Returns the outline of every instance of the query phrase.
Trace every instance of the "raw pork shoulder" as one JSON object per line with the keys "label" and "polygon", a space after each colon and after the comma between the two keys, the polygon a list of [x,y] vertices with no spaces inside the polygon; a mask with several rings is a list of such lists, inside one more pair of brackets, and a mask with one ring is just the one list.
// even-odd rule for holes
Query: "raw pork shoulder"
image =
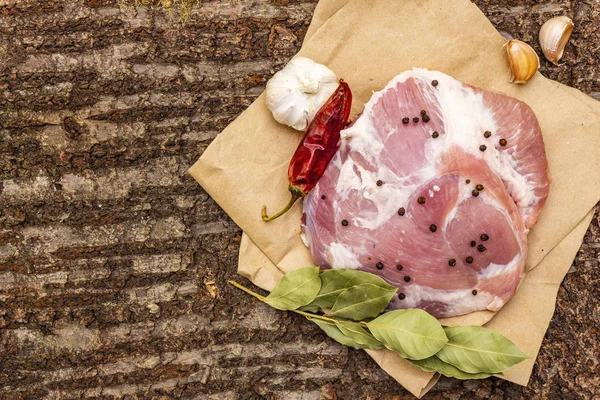
{"label": "raw pork shoulder", "polygon": [[440,72],[415,69],[398,75],[381,91],[374,94],[354,123],[341,133],[341,146],[317,185],[304,200],[303,238],[317,264],[323,267],[354,268],[377,274],[400,289],[391,304],[392,308],[421,308],[438,317],[447,317],[479,310],[499,310],[514,293],[523,275],[527,252],[527,231],[535,223],[548,194],[548,171],[543,141],[536,117],[526,104],[503,94],[486,91],[462,83]]}

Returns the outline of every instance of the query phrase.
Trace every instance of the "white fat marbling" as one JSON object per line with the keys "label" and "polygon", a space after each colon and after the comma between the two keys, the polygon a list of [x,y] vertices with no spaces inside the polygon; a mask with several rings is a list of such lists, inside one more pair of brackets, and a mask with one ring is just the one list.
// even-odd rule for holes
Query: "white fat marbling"
{"label": "white fat marbling", "polygon": [[501,308],[502,308],[505,303],[503,299],[497,296],[496,296],[492,302],[490,302],[486,308],[491,311],[497,311]]}
{"label": "white fat marbling", "polygon": [[503,152],[498,152],[496,149],[497,156],[491,165],[496,173],[500,176],[504,183],[507,190],[519,208],[523,209],[535,202],[536,198],[535,193],[532,188],[528,186],[526,175],[520,174],[517,170],[517,161],[507,153]]}
{"label": "white fat marbling", "polygon": [[310,234],[306,230],[302,229],[300,236],[302,241],[306,247],[311,248],[312,242],[312,238]]}
{"label": "white fat marbling", "polygon": [[515,271],[519,266],[522,260],[522,255],[520,251],[507,265],[491,263],[476,274],[480,281],[482,280],[493,278],[497,276],[507,274],[509,275]]}
{"label": "white fat marbling", "polygon": [[359,260],[357,255],[347,246],[343,244],[337,243],[330,243],[328,253],[328,261],[332,268],[347,268],[356,269],[362,266]]}
{"label": "white fat marbling", "polygon": [[[483,95],[465,86],[460,82],[440,72],[416,68],[398,75],[382,90],[375,93],[366,105],[362,116],[350,127],[341,132],[341,146],[358,153],[363,159],[358,160],[350,156],[342,163],[340,157],[335,158],[335,166],[341,170],[336,189],[341,201],[345,200],[351,191],[356,190],[365,198],[372,201],[377,211],[356,218],[357,224],[368,229],[376,229],[396,214],[398,204],[403,204],[420,184],[436,177],[436,163],[444,152],[454,144],[477,157],[483,158],[501,178],[518,205],[523,209],[535,201],[535,195],[528,185],[526,177],[518,173],[515,160],[505,152],[500,152],[488,143],[488,150],[481,152],[476,144],[484,141],[483,132],[487,130],[495,131],[497,126],[492,111],[483,104]],[[406,177],[399,177],[382,163],[380,155],[383,143],[371,120],[372,108],[387,90],[394,90],[398,83],[403,82],[412,77],[427,85],[434,79],[439,82],[433,97],[429,100],[433,103],[439,103],[441,114],[444,118],[444,134],[437,139],[426,141],[425,153],[429,160],[423,168]],[[390,127],[386,134],[386,138],[396,133],[395,129]],[[381,178],[386,184],[377,188],[376,183]],[[431,190],[428,195],[432,197],[436,194]],[[345,154],[352,154],[350,150]]]}
{"label": "white fat marbling", "polygon": [[[496,141],[483,138],[483,132],[488,130],[494,132],[498,129],[492,110],[484,105],[482,92],[477,93],[470,88],[464,87],[462,83],[438,71],[429,71],[425,69],[413,69],[414,75],[408,75],[400,81],[404,81],[410,77],[420,78],[428,83],[433,79],[440,81],[436,93],[444,119],[446,133],[445,146],[456,144],[464,150],[478,157],[482,157],[494,172],[500,176],[512,198],[523,213],[527,207],[536,201],[535,193],[524,175],[517,171],[517,162],[509,153],[499,151],[489,144]],[[487,145],[487,150],[483,152],[479,151],[478,146],[473,145],[479,141]],[[396,80],[407,72],[399,75]]]}
{"label": "white fat marbling", "polygon": [[392,307],[401,308],[416,308],[423,305],[421,303],[436,302],[445,303],[447,307],[446,315],[462,315],[473,311],[482,309],[497,310],[504,304],[503,300],[496,296],[488,292],[482,291],[478,291],[477,295],[472,294],[473,288],[458,290],[447,291],[419,285],[412,284],[403,288],[402,291],[406,296],[402,301],[395,297],[392,303]]}

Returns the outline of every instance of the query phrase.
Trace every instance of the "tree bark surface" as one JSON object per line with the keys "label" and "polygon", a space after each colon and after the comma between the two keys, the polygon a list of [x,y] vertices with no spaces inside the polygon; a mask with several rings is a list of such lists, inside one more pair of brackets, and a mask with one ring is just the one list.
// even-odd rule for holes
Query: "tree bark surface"
{"label": "tree bark surface", "polygon": [[[269,308],[225,284],[235,276],[241,231],[186,172],[212,140],[264,90],[266,81],[298,51],[317,1],[253,0],[202,1],[192,7],[188,21],[182,25],[177,10],[169,12],[159,7],[125,7],[120,0],[0,0],[0,399],[130,398],[259,399],[405,399],[413,398],[364,353],[336,344],[303,318]],[[600,395],[600,228],[597,214],[558,296],[557,308],[527,388],[496,379],[464,382],[442,378],[427,398],[464,399],[593,399]],[[600,3],[596,1],[538,1],[480,0],[476,3],[503,34],[530,42],[541,55],[536,35],[544,20],[563,13],[572,17],[576,27],[560,67],[542,60],[541,73],[600,99]]]}

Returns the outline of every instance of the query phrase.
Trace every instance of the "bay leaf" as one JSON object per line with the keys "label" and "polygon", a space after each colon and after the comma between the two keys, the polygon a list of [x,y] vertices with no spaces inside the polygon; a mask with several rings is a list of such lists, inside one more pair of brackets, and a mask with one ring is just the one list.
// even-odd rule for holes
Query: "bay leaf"
{"label": "bay leaf", "polygon": [[336,320],[335,324],[340,331],[346,336],[350,338],[365,348],[370,349],[380,349],[384,348],[383,344],[376,339],[371,333],[366,330],[359,324],[355,322],[342,320]]}
{"label": "bay leaf", "polygon": [[298,310],[304,311],[306,312],[315,313],[319,312],[320,308],[317,306],[310,304],[303,306],[298,308]]}
{"label": "bay leaf", "polygon": [[287,273],[269,295],[265,298],[265,302],[276,309],[283,310],[293,310],[311,303],[319,292],[321,285],[321,281],[319,277],[319,267],[310,267],[296,270]]}
{"label": "bay leaf", "polygon": [[331,308],[334,304],[340,294],[346,289],[354,285],[362,283],[370,283],[385,288],[395,288],[376,275],[361,271],[350,269],[332,269],[321,271],[320,276],[322,283],[321,289],[312,304],[322,308]]}
{"label": "bay leaf", "polygon": [[383,287],[370,283],[362,283],[350,287],[344,290],[337,298],[327,315],[359,321],[379,315],[386,307],[398,289],[394,287]]}
{"label": "bay leaf", "polygon": [[528,358],[514,343],[499,333],[488,328],[477,326],[461,326],[457,327],[445,327],[444,329],[448,338],[448,342],[437,355],[441,360],[458,368],[463,371],[470,373],[498,373]]}
{"label": "bay leaf", "polygon": [[421,360],[413,360],[407,359],[408,362],[419,367],[426,372],[437,372],[445,376],[462,380],[471,379],[484,379],[493,375],[485,373],[479,373],[473,374],[462,371],[454,366],[443,361],[435,355]]}
{"label": "bay leaf", "polygon": [[311,321],[318,325],[328,336],[343,345],[351,347],[358,349],[364,348],[364,345],[358,343],[346,335],[337,327],[335,323],[327,321],[316,319],[311,319]]}
{"label": "bay leaf", "polygon": [[438,321],[432,316],[423,310],[417,309],[407,309],[387,312],[373,320],[367,323],[367,327],[372,334],[389,349],[396,351],[403,357],[415,360],[421,360],[432,356],[442,349],[448,341],[444,330]]}

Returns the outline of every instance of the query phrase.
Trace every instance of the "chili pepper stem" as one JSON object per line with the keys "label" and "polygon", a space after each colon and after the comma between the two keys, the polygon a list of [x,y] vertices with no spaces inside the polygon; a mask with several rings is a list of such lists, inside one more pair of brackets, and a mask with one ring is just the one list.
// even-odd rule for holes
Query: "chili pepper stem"
{"label": "chili pepper stem", "polygon": [[[260,301],[268,304],[265,297],[249,289],[233,280],[229,280],[228,283],[237,288],[256,298]],[[317,319],[330,322],[336,322],[336,319],[331,318],[321,315],[311,313],[300,310],[288,310],[303,316],[309,320],[313,319]],[[367,323],[363,321],[359,321],[358,324],[365,327],[367,326]]]}
{"label": "chili pepper stem", "polygon": [[287,212],[300,197],[301,199],[305,195],[299,187],[295,186],[289,186],[289,190],[292,196],[288,204],[281,211],[274,215],[270,217],[267,215],[266,206],[263,206],[262,211],[262,217],[263,221],[267,222],[275,219]]}

